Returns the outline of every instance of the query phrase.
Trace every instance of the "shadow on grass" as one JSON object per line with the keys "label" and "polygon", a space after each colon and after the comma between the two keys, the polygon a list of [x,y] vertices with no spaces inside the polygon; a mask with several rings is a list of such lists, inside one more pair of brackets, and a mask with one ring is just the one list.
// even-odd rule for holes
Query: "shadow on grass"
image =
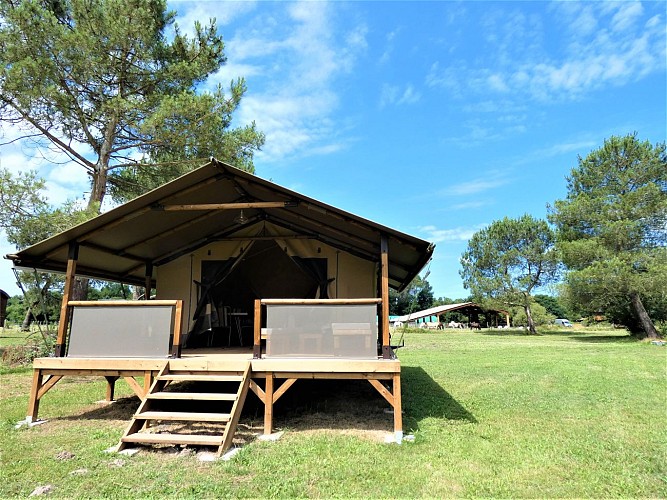
{"label": "shadow on grass", "polygon": [[430,417],[442,419],[472,423],[477,423],[477,419],[420,367],[403,366],[402,370],[403,388],[403,407],[405,414],[405,428],[411,430],[419,430],[419,422]]}
{"label": "shadow on grass", "polygon": [[[515,330],[497,329],[499,330],[489,329],[491,330],[482,331],[481,334],[483,335],[503,337],[504,336],[517,336],[526,337],[531,336],[525,332],[527,331],[521,330]],[[540,335],[540,333],[537,334]]]}
{"label": "shadow on grass", "polygon": [[[393,431],[393,417],[390,406],[366,380],[298,380],[274,406],[274,428],[279,429],[289,429],[295,431],[305,431],[321,429],[387,433]],[[430,417],[453,421],[476,423],[476,418],[460,404],[420,367],[402,366],[402,405],[404,413],[404,430],[411,432],[419,428],[419,422]],[[62,420],[72,421],[81,420],[130,420],[141,402],[136,396],[120,398],[111,404],[100,403],[97,407],[77,414],[61,417]],[[243,409],[242,424],[252,426],[263,421],[263,404],[250,392]],[[283,381],[276,380],[276,388]],[[183,407],[183,411],[197,411]]]}
{"label": "shadow on grass", "polygon": [[600,335],[590,334],[588,335],[569,335],[568,338],[575,341],[589,343],[636,343],[640,341],[637,338],[629,334],[609,335]]}
{"label": "shadow on grass", "polygon": [[98,403],[97,407],[79,414],[63,416],[60,420],[129,420],[134,414],[140,403],[140,399],[136,396],[131,396],[120,398],[111,403],[105,402]]}

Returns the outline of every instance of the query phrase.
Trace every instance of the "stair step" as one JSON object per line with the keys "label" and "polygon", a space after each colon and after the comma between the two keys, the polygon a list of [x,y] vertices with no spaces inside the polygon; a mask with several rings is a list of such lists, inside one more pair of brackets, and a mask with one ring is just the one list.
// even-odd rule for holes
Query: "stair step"
{"label": "stair step", "polygon": [[197,400],[220,401],[235,401],[237,394],[219,393],[201,393],[179,392],[170,392],[166,391],[164,392],[159,392],[146,395],[148,399],[171,400]]}
{"label": "stair step", "polygon": [[220,374],[216,375],[210,374],[188,374],[171,373],[163,375],[157,377],[158,380],[181,381],[199,381],[222,382],[241,382],[243,377],[239,375],[224,375]]}
{"label": "stair step", "polygon": [[220,446],[223,436],[214,435],[173,434],[167,433],[161,434],[141,433],[136,433],[122,437],[121,441],[125,443],[154,444],[180,444],[206,446]]}
{"label": "stair step", "polygon": [[146,411],[136,415],[135,418],[145,420],[163,420],[186,421],[220,422],[228,422],[231,414],[223,413],[191,412],[156,411]]}

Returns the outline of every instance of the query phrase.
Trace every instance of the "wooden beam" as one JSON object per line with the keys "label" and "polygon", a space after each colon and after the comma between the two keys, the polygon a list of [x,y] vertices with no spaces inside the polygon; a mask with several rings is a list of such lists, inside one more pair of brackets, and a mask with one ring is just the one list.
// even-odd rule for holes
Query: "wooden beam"
{"label": "wooden beam", "polygon": [[42,386],[43,374],[41,369],[35,369],[33,373],[33,380],[31,388],[29,401],[27,413],[27,419],[31,422],[36,421],[38,417],[39,403],[39,393]]}
{"label": "wooden beam", "polygon": [[261,301],[257,298],[254,303],[254,330],[253,353],[253,359],[261,359]]}
{"label": "wooden beam", "polygon": [[79,307],[111,307],[115,306],[130,307],[147,307],[170,306],[178,306],[180,300],[153,300],[148,303],[144,301],[133,301],[111,300],[109,301],[70,301],[68,305]]}
{"label": "wooden beam", "polygon": [[110,402],[114,400],[115,383],[118,378],[119,377],[113,376],[106,376],[105,379],[107,380],[107,384],[106,401]]}
{"label": "wooden beam", "polygon": [[369,379],[369,381],[374,388],[385,398],[390,405],[394,406],[394,398],[392,394],[386,389],[382,383],[377,380]]}
{"label": "wooden beam", "polygon": [[172,347],[172,357],[177,358],[181,358],[181,349],[182,319],[183,301],[178,299],[175,309],[174,314],[174,331]]}
{"label": "wooden beam", "polygon": [[263,389],[253,380],[251,380],[250,383],[249,387],[257,396],[264,404],[265,401],[265,393]]}
{"label": "wooden beam", "polygon": [[380,258],[381,272],[381,297],[382,301],[380,322],[381,326],[382,340],[382,354],[383,358],[388,359],[392,357],[390,345],[389,332],[389,273],[388,269],[389,265],[388,244],[388,238],[384,233],[381,237],[381,254]]}
{"label": "wooden beam", "polygon": [[273,374],[269,372],[266,374],[265,391],[265,404],[264,427],[264,434],[267,435],[272,434],[273,401],[273,389],[274,383]]}
{"label": "wooden beam", "polygon": [[60,318],[55,349],[55,357],[65,357],[66,337],[70,319],[69,315],[70,311],[68,306],[75,284],[79,245],[75,242],[69,242],[68,259],[66,275],[60,314]]}
{"label": "wooden beam", "polygon": [[297,379],[295,378],[291,378],[293,379],[288,379],[282,384],[278,390],[274,392],[273,399],[273,403],[277,402],[280,397],[295,383]]}
{"label": "wooden beam", "polygon": [[396,435],[398,436],[399,432],[402,436],[402,407],[401,384],[401,380],[400,373],[396,373],[393,378],[393,396],[394,400],[393,404],[394,410],[394,430]]}
{"label": "wooden beam", "polygon": [[152,262],[146,262],[145,267],[145,289],[144,300],[150,300],[150,294],[152,287],[152,280],[153,266]]}
{"label": "wooden beam", "polygon": [[64,377],[61,375],[50,375],[46,381],[46,382],[42,383],[40,390],[38,392],[37,398],[40,399],[59,381]]}
{"label": "wooden beam", "polygon": [[319,304],[326,305],[346,305],[375,304],[379,304],[382,299],[376,298],[357,298],[355,299],[352,298],[348,299],[261,299],[261,304],[266,305],[315,305]]}
{"label": "wooden beam", "polygon": [[155,210],[174,211],[186,211],[209,210],[222,210],[245,209],[281,208],[292,208],[297,206],[299,202],[289,201],[261,202],[240,202],[232,203],[210,204],[192,204],[156,206]]}
{"label": "wooden beam", "polygon": [[142,387],[133,377],[129,376],[125,376],[124,378],[128,384],[139,398],[143,400],[146,393],[145,393],[143,388]]}

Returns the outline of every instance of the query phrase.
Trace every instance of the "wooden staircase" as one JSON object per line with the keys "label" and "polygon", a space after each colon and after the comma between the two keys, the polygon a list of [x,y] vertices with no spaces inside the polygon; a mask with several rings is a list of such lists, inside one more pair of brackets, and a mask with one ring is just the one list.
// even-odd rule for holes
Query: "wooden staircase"
{"label": "wooden staircase", "polygon": [[[116,451],[121,451],[130,444],[142,444],[210,446],[218,448],[218,455],[224,453],[231,445],[249,387],[251,367],[249,362],[243,373],[235,372],[196,370],[180,371],[172,368],[168,361],[155,380],[121,439]],[[163,426],[177,427],[177,431],[159,432],[159,427],[154,426],[159,421]],[[188,392],[188,388],[195,383],[198,387],[209,388],[207,392]]]}

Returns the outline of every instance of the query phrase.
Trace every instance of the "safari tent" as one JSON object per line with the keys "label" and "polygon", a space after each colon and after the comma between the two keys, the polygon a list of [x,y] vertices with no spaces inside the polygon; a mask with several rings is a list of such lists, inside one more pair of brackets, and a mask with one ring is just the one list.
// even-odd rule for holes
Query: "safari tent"
{"label": "safari tent", "polygon": [[[215,444],[221,451],[228,446],[247,391],[252,391],[265,405],[265,432],[271,432],[273,403],[300,378],[367,379],[394,408],[394,429],[399,440],[401,431],[400,364],[390,345],[388,288],[404,289],[430,259],[434,248],[430,243],[344,211],[212,159],[206,165],[140,197],[80,225],[8,257],[18,267],[65,273],[66,280],[55,357],[37,359],[28,417],[36,420],[40,399],[65,375],[105,376],[108,382],[107,398],[112,399],[115,380],[123,376],[143,400],[121,444],[151,442]],[[80,302],[70,300],[74,284],[80,276],[146,287],[145,302]],[[176,396],[199,405],[196,412],[170,411],[166,405],[176,381],[238,381],[235,397],[212,393]],[[150,420],[226,422],[225,434],[211,437],[186,437],[173,433],[160,437],[147,437],[138,431]],[[222,400],[229,401],[232,409],[217,410]]]}
{"label": "safari tent", "polygon": [[4,323],[6,318],[6,312],[7,304],[9,299],[9,295],[4,291],[0,289],[0,328],[4,327]]}

